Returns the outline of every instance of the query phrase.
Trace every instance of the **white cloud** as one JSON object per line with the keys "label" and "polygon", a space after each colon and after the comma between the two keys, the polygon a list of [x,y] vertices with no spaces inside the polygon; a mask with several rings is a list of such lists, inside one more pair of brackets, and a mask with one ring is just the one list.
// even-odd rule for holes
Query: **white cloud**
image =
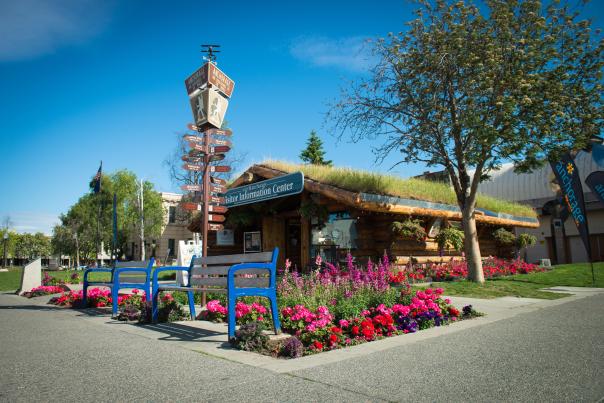
{"label": "white cloud", "polygon": [[0,2],[0,61],[15,61],[34,58],[42,55],[51,53],[64,46],[84,43],[103,31],[110,19],[110,12],[113,7],[113,1],[85,0],[9,0]]}
{"label": "white cloud", "polygon": [[19,211],[15,212],[5,213],[0,216],[3,217],[9,216],[11,223],[11,228],[15,231],[21,233],[29,232],[30,233],[42,232],[51,236],[54,225],[59,224],[60,221],[57,214],[42,212],[37,212]]}
{"label": "white cloud", "polygon": [[296,58],[310,63],[316,66],[327,67],[335,67],[356,72],[366,71],[375,64],[376,59],[371,55],[371,47],[366,37],[352,37],[336,39],[332,39],[324,37],[301,37],[294,40],[290,47],[290,53]]}

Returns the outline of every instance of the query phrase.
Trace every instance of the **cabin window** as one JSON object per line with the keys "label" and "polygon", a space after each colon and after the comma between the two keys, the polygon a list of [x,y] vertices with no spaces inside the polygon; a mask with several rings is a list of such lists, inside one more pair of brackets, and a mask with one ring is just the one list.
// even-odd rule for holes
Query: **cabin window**
{"label": "cabin window", "polygon": [[346,258],[346,254],[356,247],[357,232],[356,227],[356,219],[352,218],[348,212],[335,212],[329,214],[327,221],[321,228],[314,227],[311,234],[312,238],[311,253],[311,257],[315,257],[319,255],[328,262],[335,263]]}

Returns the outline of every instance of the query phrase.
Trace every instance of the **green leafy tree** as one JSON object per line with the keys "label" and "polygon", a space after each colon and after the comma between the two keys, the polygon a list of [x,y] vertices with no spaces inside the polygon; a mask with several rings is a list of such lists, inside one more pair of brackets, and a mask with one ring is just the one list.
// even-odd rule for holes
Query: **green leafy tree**
{"label": "green leafy tree", "polygon": [[19,234],[15,244],[15,255],[19,258],[31,260],[41,257],[48,257],[51,251],[50,244],[50,238],[42,233],[39,232],[34,234],[28,233]]}
{"label": "green leafy tree", "polygon": [[[111,250],[113,239],[113,194],[117,194],[117,208],[118,224],[116,254],[119,258],[125,255],[128,242],[139,238],[141,223],[140,198],[138,197],[140,190],[140,183],[135,174],[127,170],[121,170],[109,175],[102,175],[101,190],[98,194],[90,193],[83,195],[61,218],[61,225],[54,229],[52,243],[54,251],[63,250],[75,257],[76,265],[80,264],[80,259],[93,260],[96,253],[97,219],[99,223],[99,236],[107,251]],[[143,181],[143,209],[145,238],[158,238],[161,234],[164,212],[160,193],[154,190],[154,185],[148,181]]]}
{"label": "green leafy tree", "polygon": [[301,152],[299,156],[302,161],[306,163],[314,164],[319,165],[326,165],[331,166],[333,161],[329,160],[325,160],[325,152],[323,148],[323,143],[322,141],[314,130],[312,130],[307,141],[306,148]]}
{"label": "green leafy tree", "polygon": [[479,183],[504,161],[513,161],[519,171],[528,171],[540,165],[550,156],[585,145],[590,136],[600,133],[603,125],[602,74],[604,43],[591,34],[590,21],[578,21],[579,9],[554,1],[544,7],[539,0],[485,0],[480,10],[473,2],[437,0],[419,2],[416,19],[410,22],[407,30],[376,42],[375,51],[380,60],[369,79],[353,85],[330,113],[340,136],[350,134],[355,141],[364,138],[379,138],[384,141],[376,150],[379,161],[394,151],[402,153],[400,163],[418,162],[444,167],[450,178],[462,215],[464,245],[471,281],[484,282],[475,218],[476,195]]}

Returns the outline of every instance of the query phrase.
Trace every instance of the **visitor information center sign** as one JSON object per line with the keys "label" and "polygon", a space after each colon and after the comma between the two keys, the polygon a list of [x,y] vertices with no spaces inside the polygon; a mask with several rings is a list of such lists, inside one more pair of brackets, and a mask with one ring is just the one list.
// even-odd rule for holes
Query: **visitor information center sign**
{"label": "visitor information center sign", "polygon": [[302,172],[294,173],[263,181],[231,189],[226,192],[225,197],[225,205],[229,208],[237,206],[259,202],[277,198],[284,197],[301,193],[304,187],[304,176]]}

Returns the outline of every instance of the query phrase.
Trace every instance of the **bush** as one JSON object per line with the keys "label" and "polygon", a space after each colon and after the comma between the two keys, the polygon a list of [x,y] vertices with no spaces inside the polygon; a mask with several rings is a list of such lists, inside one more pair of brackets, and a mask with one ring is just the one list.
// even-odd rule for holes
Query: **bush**
{"label": "bush", "polygon": [[281,353],[284,356],[290,358],[297,358],[301,357],[304,353],[305,348],[301,341],[295,336],[288,339],[283,345]]}
{"label": "bush", "polygon": [[435,239],[441,251],[451,249],[456,251],[460,251],[463,247],[464,237],[464,232],[454,227],[443,228],[436,236]]}
{"label": "bush", "polygon": [[518,236],[516,240],[516,244],[519,249],[522,249],[527,247],[534,246],[536,243],[536,237],[530,234],[524,233],[523,233]]}
{"label": "bush", "polygon": [[263,333],[264,326],[260,323],[247,323],[235,332],[235,337],[232,343],[236,348],[247,351],[264,352],[268,346],[269,337]]}
{"label": "bush", "polygon": [[503,246],[509,246],[513,245],[516,241],[516,237],[513,233],[509,231],[504,228],[500,228],[495,231],[492,234],[497,244]]}

